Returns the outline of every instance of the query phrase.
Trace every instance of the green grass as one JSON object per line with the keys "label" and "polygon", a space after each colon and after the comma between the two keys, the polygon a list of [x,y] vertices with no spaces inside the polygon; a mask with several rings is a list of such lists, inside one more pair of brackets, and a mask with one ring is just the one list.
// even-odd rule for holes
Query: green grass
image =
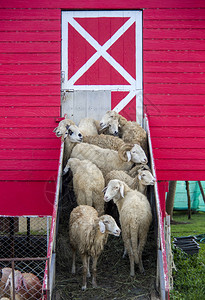
{"label": "green grass", "polygon": [[[205,241],[203,242],[198,242],[200,247],[198,255],[187,255],[182,251],[177,249],[173,249],[174,262],[177,270],[173,270],[174,288],[170,294],[170,300],[198,300],[205,299]],[[205,234],[205,213],[195,213],[191,215],[191,219],[188,219],[187,213],[179,212],[175,212],[173,218],[176,223],[173,225],[171,225],[171,235],[172,239],[176,237],[192,235],[197,236],[201,234]]]}

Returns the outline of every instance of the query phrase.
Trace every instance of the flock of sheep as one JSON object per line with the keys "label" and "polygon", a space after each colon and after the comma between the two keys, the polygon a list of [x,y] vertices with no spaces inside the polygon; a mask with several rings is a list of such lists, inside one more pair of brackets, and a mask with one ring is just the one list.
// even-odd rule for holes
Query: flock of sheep
{"label": "flock of sheep", "polygon": [[[130,263],[130,275],[135,276],[135,264],[137,264],[141,273],[144,272],[142,256],[152,218],[151,208],[146,195],[148,185],[153,185],[155,180],[147,164],[148,160],[147,137],[146,131],[136,122],[128,121],[119,114],[113,111],[108,111],[100,121],[89,118],[82,119],[77,125],[66,116],[54,130],[55,134],[64,141],[64,167],[63,174],[67,173],[69,169],[72,171],[74,192],[78,206],[73,209],[70,215],[69,226],[69,237],[73,255],[72,274],[76,273],[75,260],[77,251],[81,254],[83,266],[83,280],[82,291],[87,288],[87,277],[90,277],[90,257],[92,257],[92,286],[96,287],[97,260],[103,250],[108,238],[108,234],[119,236],[121,232],[124,245],[124,255],[128,254]],[[41,299],[42,286],[37,276],[31,273],[22,273],[18,270],[14,270],[14,279],[11,268],[3,268],[1,272],[0,289],[0,299],[14,299],[13,292],[13,282],[15,286],[15,299]],[[115,219],[109,214],[111,210],[117,210]],[[111,206],[108,211],[108,201]]]}
{"label": "flock of sheep", "polygon": [[[61,138],[64,142],[64,166],[63,175],[71,170],[73,178],[73,188],[78,206],[73,209],[70,215],[69,226],[69,237],[73,255],[72,274],[76,273],[75,263],[76,251],[81,255],[83,266],[83,281],[82,290],[86,290],[87,284],[86,278],[90,276],[90,257],[92,257],[92,283],[93,287],[97,286],[96,280],[97,262],[98,258],[103,250],[108,238],[108,234],[119,236],[121,232],[124,245],[124,255],[128,254],[130,263],[130,275],[135,276],[135,264],[137,264],[141,273],[144,273],[142,258],[142,253],[147,239],[147,235],[152,219],[151,207],[146,195],[147,185],[154,185],[155,180],[148,166],[147,133],[137,122],[128,121],[119,114],[113,111],[108,111],[100,121],[89,118],[82,119],[79,123],[78,126],[66,116],[54,130],[56,136]],[[111,203],[112,209],[116,209],[119,216],[119,220],[111,216],[109,212],[106,215],[108,202]]]}

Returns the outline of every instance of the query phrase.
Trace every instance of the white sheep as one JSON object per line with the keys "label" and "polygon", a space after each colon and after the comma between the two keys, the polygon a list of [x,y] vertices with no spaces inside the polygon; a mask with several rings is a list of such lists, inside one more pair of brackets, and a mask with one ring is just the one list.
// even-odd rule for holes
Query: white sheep
{"label": "white sheep", "polygon": [[119,125],[122,139],[127,143],[135,143],[139,144],[143,148],[147,155],[148,151],[147,146],[148,141],[147,138],[147,134],[146,132],[137,122],[129,121],[125,118],[116,112],[111,110],[112,111],[107,111],[105,115],[101,118],[100,124],[102,128],[106,126],[107,125],[112,124],[113,120],[118,120]]}
{"label": "white sheep", "polygon": [[69,169],[71,169],[73,176],[73,187],[76,198],[77,204],[79,205],[83,204],[93,206],[97,211],[99,216],[104,214],[104,202],[102,189],[103,190],[105,186],[105,181],[102,173],[98,167],[94,164],[88,160],[80,160],[76,158],[70,158],[67,163],[64,169],[64,174],[68,172]]}
{"label": "white sheep", "polygon": [[119,136],[119,124],[118,119],[112,119],[112,121],[107,124],[103,125],[105,124],[100,124],[100,126],[99,133],[103,133],[107,135],[110,135]]}
{"label": "white sheep", "polygon": [[100,135],[92,136],[83,136],[83,142],[90,144],[96,145],[102,148],[109,149],[111,149],[117,151],[123,146],[126,144],[122,139],[116,136],[101,134]]}
{"label": "white sheep", "polygon": [[144,274],[144,269],[142,261],[142,254],[147,238],[147,236],[152,219],[151,207],[146,196],[136,190],[133,190],[126,184],[122,181],[116,179],[109,181],[108,186],[104,189],[105,193],[104,198],[105,202],[108,202],[113,199],[113,201],[117,206],[119,212],[122,234],[125,250],[128,253],[130,262],[130,275],[135,276],[134,263],[138,264],[140,272]]}
{"label": "white sheep", "polygon": [[115,179],[121,180],[122,181],[126,183],[131,189],[135,189],[145,195],[147,194],[147,186],[150,185],[154,185],[155,181],[155,179],[150,171],[141,169],[138,170],[138,175],[135,177],[134,178],[130,176],[125,172],[121,170],[114,170],[105,175],[105,185],[108,185],[109,181]]}
{"label": "white sheep", "polygon": [[64,136],[66,131],[67,131],[67,126],[74,125],[76,124],[66,116],[68,115],[66,114],[65,113],[64,119],[60,121],[58,125],[53,131],[53,133],[54,131],[57,137],[61,137],[62,139],[63,140],[64,140]]}
{"label": "white sheep", "polygon": [[104,149],[99,147],[95,145],[84,143],[80,143],[75,146],[71,153],[71,158],[77,158],[81,160],[85,160],[86,159],[97,165],[97,166],[102,172],[104,176],[109,172],[114,169],[121,170],[130,170],[135,163],[142,163],[147,164],[147,159],[143,150],[139,145],[129,145],[127,144],[119,149],[118,152],[110,149]]}
{"label": "white sheep", "polygon": [[78,125],[79,130],[82,132],[83,136],[89,135],[93,136],[98,135],[98,133],[101,127],[100,126],[99,121],[96,120],[92,118],[84,118],[82,119],[81,119]]}
{"label": "white sheep", "polygon": [[[30,299],[36,299],[40,300],[42,296],[42,286],[37,276],[32,273],[22,273],[18,270],[14,270],[14,279],[15,295],[15,299],[17,300]],[[5,290],[8,286],[10,288],[10,292],[11,298],[12,300],[14,298],[13,291],[13,276],[12,272],[11,272],[8,277],[5,287]]]}
{"label": "white sheep", "polygon": [[86,276],[90,277],[90,272],[89,268],[90,256],[93,260],[92,271],[92,286],[97,288],[96,278],[97,266],[97,262],[98,258],[102,252],[106,243],[108,238],[108,234],[119,236],[121,231],[112,217],[108,215],[104,215],[99,218],[97,211],[93,207],[86,205],[80,205],[73,209],[70,215],[69,226],[69,234],[70,242],[73,254],[72,271],[74,275],[76,272],[75,262],[76,254],[77,250],[81,256],[83,265],[83,281],[82,290],[85,290],[87,286]]}

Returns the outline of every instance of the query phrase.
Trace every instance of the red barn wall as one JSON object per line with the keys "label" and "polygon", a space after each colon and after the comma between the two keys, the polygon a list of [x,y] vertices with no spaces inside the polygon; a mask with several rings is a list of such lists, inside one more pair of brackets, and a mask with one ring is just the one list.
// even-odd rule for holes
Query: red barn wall
{"label": "red barn wall", "polygon": [[1,108],[0,123],[1,140],[0,149],[0,161],[1,215],[9,213],[13,215],[22,213],[27,215],[38,214],[46,215],[52,213],[52,205],[54,197],[60,143],[53,134],[52,129],[56,126],[55,119],[60,116],[60,73],[61,51],[61,10],[84,9],[143,9],[143,66],[144,108],[149,118],[158,180],[204,180],[205,163],[204,114],[204,103],[205,87],[204,83],[205,49],[204,37],[205,29],[205,4],[203,0],[189,1],[170,0],[166,1],[111,0],[107,1],[69,1],[37,0],[32,2],[27,0],[1,0],[0,7],[0,104]]}

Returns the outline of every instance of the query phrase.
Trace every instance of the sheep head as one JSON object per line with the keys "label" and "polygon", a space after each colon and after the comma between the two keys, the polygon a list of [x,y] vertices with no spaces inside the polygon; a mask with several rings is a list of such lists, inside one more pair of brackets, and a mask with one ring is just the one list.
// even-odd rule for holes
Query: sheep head
{"label": "sheep head", "polygon": [[118,113],[115,113],[117,112],[110,110],[112,111],[107,111],[105,115],[102,118],[100,122],[101,130],[108,128],[109,132],[109,134],[116,136],[120,135],[119,134],[119,126],[118,117]]}
{"label": "sheep head", "polygon": [[138,175],[137,175],[139,180],[140,180],[143,185],[154,185],[156,180],[155,179],[153,175],[152,175],[150,171],[146,170],[139,169],[138,171]]}
{"label": "sheep head", "polygon": [[64,135],[64,141],[67,137],[68,138],[70,142],[75,143],[82,142],[83,138],[83,136],[79,129],[76,125],[67,125],[66,127],[66,131]]}
{"label": "sheep head", "polygon": [[118,151],[119,157],[124,161],[131,161],[137,164],[145,164],[149,161],[148,160],[144,151],[140,145],[136,144],[126,144],[122,146],[121,146]]}
{"label": "sheep head", "polygon": [[121,231],[119,227],[117,225],[114,219],[114,218],[109,215],[104,215],[100,217],[99,218],[99,228],[101,233],[107,233],[115,236],[119,236]]}
{"label": "sheep head", "polygon": [[[24,282],[22,273],[20,271],[16,270],[14,270],[14,283],[15,291],[18,292],[23,285]],[[11,272],[8,277],[8,278],[4,289],[5,291],[8,286],[12,287],[13,285],[13,276],[12,272]]]}
{"label": "sheep head", "polygon": [[112,199],[115,202],[121,198],[124,198],[124,195],[125,183],[119,180],[115,179],[111,180],[110,180],[107,186],[103,189],[104,195],[104,201],[107,202],[111,201]]}
{"label": "sheep head", "polygon": [[61,120],[58,125],[53,131],[53,133],[54,131],[57,137],[62,137],[60,138],[64,139],[64,136],[67,130],[66,126],[74,125],[74,122],[66,117],[68,116],[66,115],[65,114],[65,119]]}

